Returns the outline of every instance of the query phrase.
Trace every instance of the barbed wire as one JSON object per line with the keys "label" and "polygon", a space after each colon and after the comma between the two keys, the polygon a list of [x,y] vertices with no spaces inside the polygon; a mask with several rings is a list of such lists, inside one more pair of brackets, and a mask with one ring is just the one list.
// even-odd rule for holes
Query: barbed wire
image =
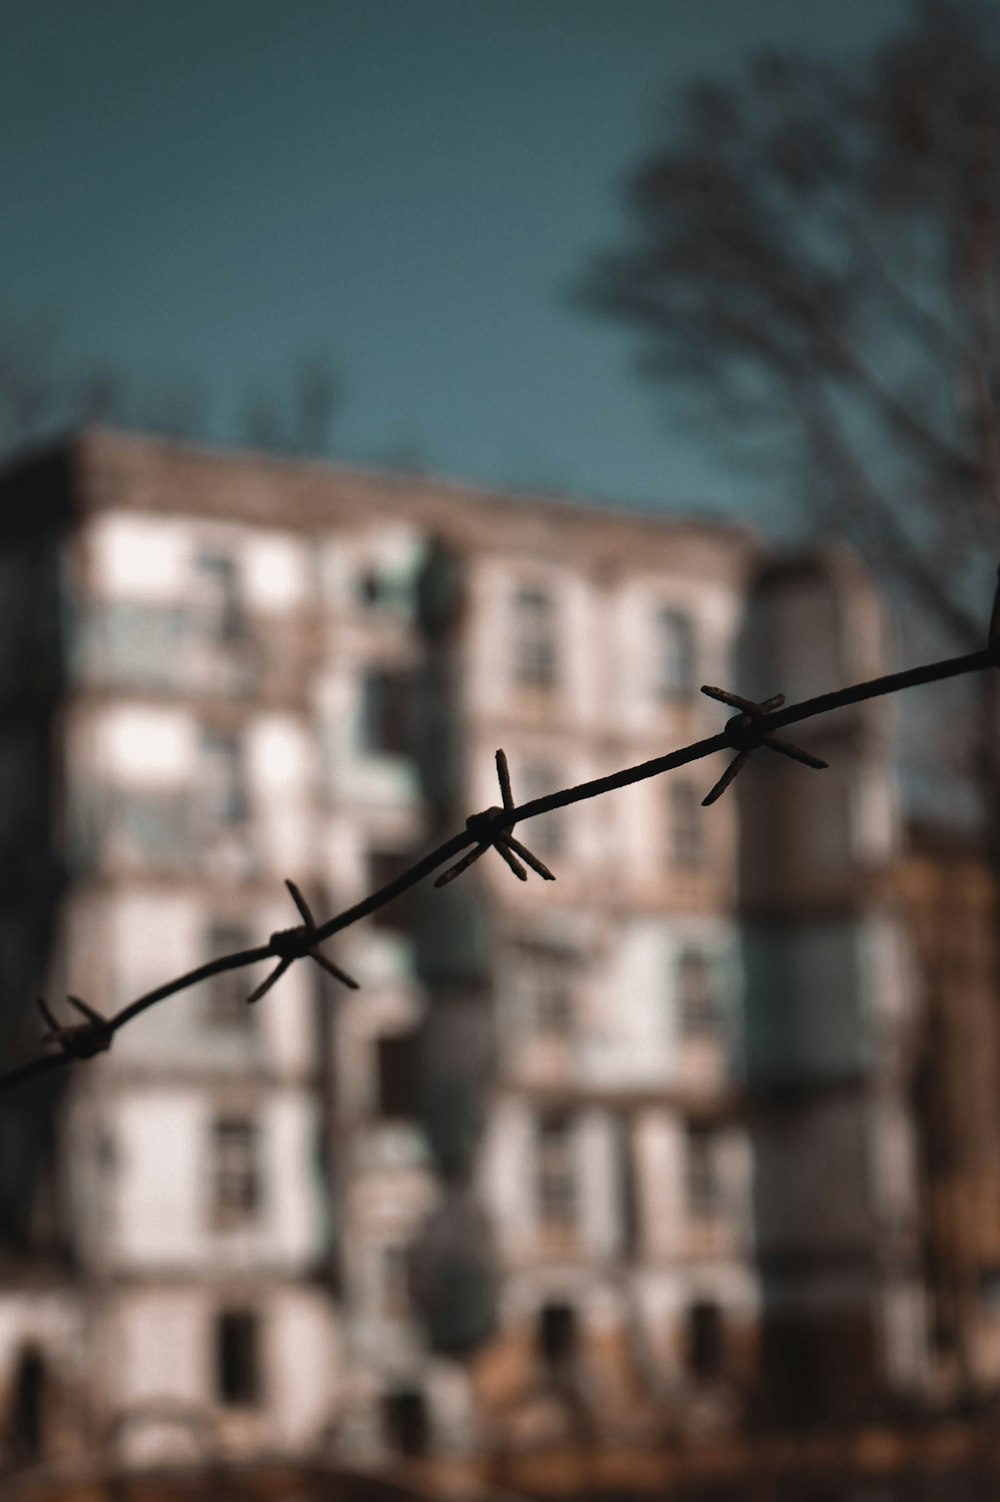
{"label": "barbed wire", "polygon": [[40,1055],[0,1076],[0,1092],[39,1075],[87,1060],[111,1048],[115,1032],[156,1004],[217,975],[272,959],[278,964],[247,997],[247,1005],[257,1003],[296,962],[309,958],[345,987],[358,990],[358,983],[324,954],[317,946],[396,899],[447,863],[447,869],[435,879],[436,888],[451,883],[492,848],[520,880],[528,881],[528,868],[543,880],[557,879],[547,866],[512,834],[515,827],[539,816],[643,781],[726,750],[735,751],[734,758],[701,802],[707,808],[721,796],[756,750],[767,748],[817,770],[828,763],[774,733],[780,729],[842,708],[909,688],[1000,666],[1000,586],[997,582],[985,649],[886,675],[788,705],[780,692],[760,703],[707,684],[700,691],[713,700],[738,710],[719,733],[639,764],[516,805],[505,751],[495,752],[501,802],[469,817],[461,830],[359,902],[320,924],[294,881],[285,880],[302,922],[271,934],[266,944],[215,958],[147,992],[107,1018],[79,996],[66,998],[82,1022],[60,1023],[45,1000],[36,1003],[48,1029],[41,1042],[54,1044],[59,1052]]}

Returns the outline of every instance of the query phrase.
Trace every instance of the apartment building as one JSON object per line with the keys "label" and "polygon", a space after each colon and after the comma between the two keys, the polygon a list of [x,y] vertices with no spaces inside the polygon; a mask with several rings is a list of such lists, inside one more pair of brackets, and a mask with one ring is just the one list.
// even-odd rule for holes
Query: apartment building
{"label": "apartment building", "polygon": [[[726,763],[716,758],[530,823],[521,833],[559,879],[519,883],[493,853],[441,891],[428,883],[338,936],[330,956],[362,984],[354,993],[302,962],[251,1008],[263,970],[228,972],[151,1009],[119,1032],[109,1055],[5,1098],[4,1200],[11,1269],[0,1290],[0,1377],[23,1449],[107,1446],[134,1462],[189,1452],[504,1453],[592,1437],[639,1446],[734,1427],[760,1403],[772,1322],[859,1315],[854,1355],[870,1386],[912,1392],[921,1384],[923,1311],[908,1261],[914,1198],[896,1045],[906,1008],[905,945],[881,878],[897,851],[890,769],[878,711],[828,732],[832,773],[765,767],[707,811],[699,803]],[[283,882],[293,878],[321,916],[358,901],[473,812],[498,801],[493,752],[505,748],[518,801],[654,756],[720,728],[723,713],[697,687],[766,678],[759,692],[812,690],[817,641],[839,679],[878,669],[877,607],[866,579],[836,554],[779,578],[743,529],[246,456],[224,456],[97,432],[7,476],[3,512],[6,841],[4,1030],[13,1057],[30,992],[73,993],[111,1012],[173,975],[298,921]],[[850,1234],[832,1250],[810,1186],[830,1175]],[[759,983],[781,919],[782,986]],[[775,1115],[781,1086],[793,1085],[800,1112],[791,1128]]]}

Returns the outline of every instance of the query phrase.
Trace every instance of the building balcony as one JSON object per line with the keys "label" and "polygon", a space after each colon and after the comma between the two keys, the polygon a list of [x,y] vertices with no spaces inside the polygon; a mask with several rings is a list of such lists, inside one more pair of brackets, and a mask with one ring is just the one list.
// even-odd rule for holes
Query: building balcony
{"label": "building balcony", "polygon": [[159,607],[126,601],[93,601],[83,610],[75,642],[74,677],[79,686],[110,692],[172,697],[235,700],[285,699],[304,692],[312,662],[306,621],[261,622],[246,614],[223,619],[186,605]]}
{"label": "building balcony", "polygon": [[203,800],[192,790],[159,790],[103,789],[79,800],[72,840],[74,865],[85,870],[133,874],[180,874],[206,876],[230,883],[251,881],[264,874],[259,834],[251,820],[234,816],[221,820],[208,817]]}

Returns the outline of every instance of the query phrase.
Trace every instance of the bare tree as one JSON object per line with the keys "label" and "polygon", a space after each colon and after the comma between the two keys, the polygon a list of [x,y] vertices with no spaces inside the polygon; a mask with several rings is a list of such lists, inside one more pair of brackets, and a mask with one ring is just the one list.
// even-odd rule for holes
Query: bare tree
{"label": "bare tree", "polygon": [[[0,318],[0,457],[48,440],[69,429],[99,422],[180,439],[203,441],[210,431],[210,403],[198,381],[187,376],[141,382],[128,372],[90,363],[75,368],[62,349],[52,319],[18,323]],[[343,387],[328,356],[319,349],[300,355],[289,377],[273,377],[269,390],[244,401],[241,414],[242,435],[257,448],[287,454],[324,455],[330,453],[332,431],[343,402]]]}
{"label": "bare tree", "polygon": [[[628,247],[594,266],[583,291],[587,305],[631,323],[642,334],[645,374],[699,399],[699,408],[727,438],[746,438],[805,487],[806,497],[865,545],[871,557],[901,578],[924,612],[961,651],[980,643],[981,626],[968,602],[982,594],[980,575],[1000,558],[1000,369],[997,345],[1000,287],[1000,14],[972,3],[916,3],[907,24],[859,67],[771,53],[754,58],[736,81],[691,86],[630,182],[631,231]],[[986,681],[980,786],[998,787],[995,687]]]}
{"label": "bare tree", "polygon": [[329,453],[333,426],[343,403],[342,385],[327,354],[317,350],[301,356],[294,368],[290,389],[287,395],[273,389],[267,394],[259,394],[248,400],[243,409],[243,433],[254,448],[280,452],[321,456]]}

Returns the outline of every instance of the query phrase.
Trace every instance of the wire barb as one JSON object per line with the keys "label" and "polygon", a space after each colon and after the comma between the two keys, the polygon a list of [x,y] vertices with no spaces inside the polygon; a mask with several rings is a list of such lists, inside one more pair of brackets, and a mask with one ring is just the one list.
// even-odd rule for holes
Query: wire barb
{"label": "wire barb", "polygon": [[255,989],[247,998],[247,1005],[254,1004],[264,996],[297,960],[309,958],[340,983],[353,990],[359,989],[359,983],[324,955],[318,946],[317,933],[319,926],[300,888],[291,879],[286,879],[285,884],[303,922],[299,925],[272,933],[268,942],[271,952],[279,961],[278,965]]}
{"label": "wire barb", "polygon": [[498,749],[495,754],[495,760],[501,792],[504,810],[512,810],[514,807],[508,763],[506,755],[503,749]]}
{"label": "wire barb", "polygon": [[85,1020],[81,1023],[68,1026],[60,1023],[45,1000],[40,997],[36,997],[36,1005],[49,1030],[40,1038],[43,1045],[54,1043],[70,1058],[80,1060],[88,1059],[110,1049],[113,1039],[113,1024],[81,998],[68,994],[67,1001]]}
{"label": "wire barb", "polygon": [[768,716],[785,704],[785,695],[780,692],[758,703],[718,687],[703,685],[700,691],[709,698],[741,711],[726,722],[723,733],[728,743],[738,753],[703,800],[701,806],[706,807],[715,803],[745,765],[753,751],[763,745],[813,769],[826,769],[828,763],[797,745],[769,732],[766,723]]}
{"label": "wire barb", "polygon": [[495,752],[495,761],[503,806],[492,806],[467,818],[466,829],[477,838],[473,849],[465,854],[436,879],[434,885],[438,888],[444,887],[461,875],[490,848],[495,849],[519,881],[526,882],[529,875],[522,861],[544,880],[555,881],[555,876],[541,860],[512,835],[511,831],[516,820],[513,816],[516,808],[513,798],[508,761],[503,748]]}
{"label": "wire barb", "polygon": [[998,581],[995,590],[987,636],[987,645],[994,662],[1000,665],[1000,567],[997,571]]}

